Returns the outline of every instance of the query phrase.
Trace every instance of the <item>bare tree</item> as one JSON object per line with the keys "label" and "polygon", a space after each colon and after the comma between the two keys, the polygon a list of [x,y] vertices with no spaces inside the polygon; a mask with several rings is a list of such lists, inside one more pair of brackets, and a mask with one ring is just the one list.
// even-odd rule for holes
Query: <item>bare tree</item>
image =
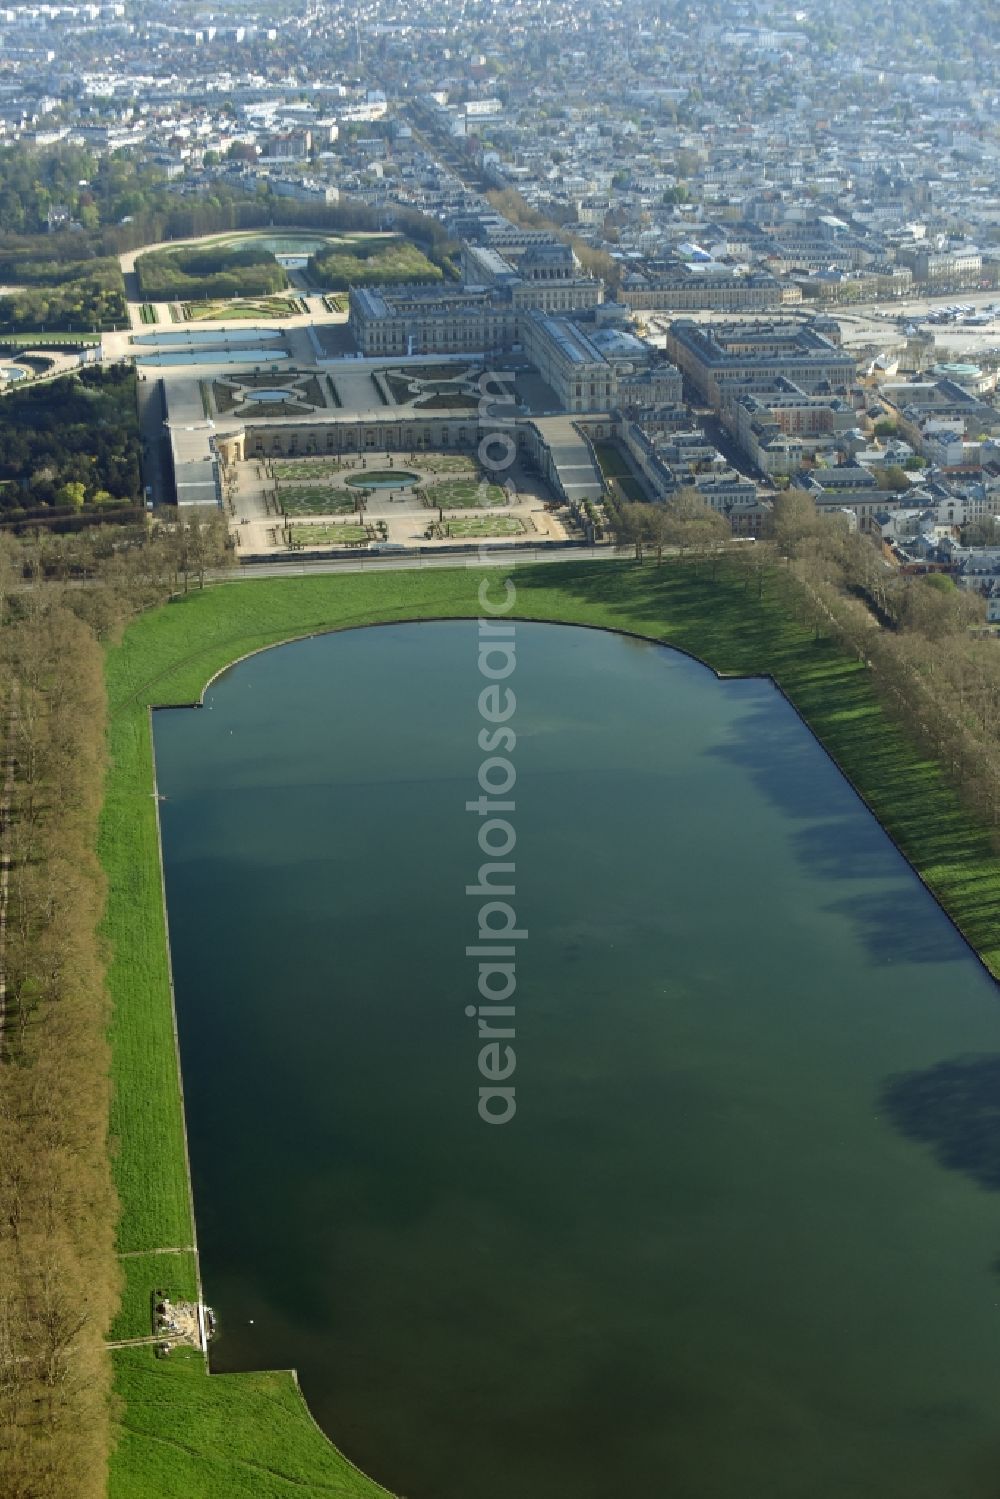
{"label": "bare tree", "polygon": [[617,510],[616,543],[619,550],[625,552],[632,550],[636,561],[640,563],[644,560],[645,549],[649,536],[649,513],[652,507],[648,505],[634,502],[620,505]]}
{"label": "bare tree", "polygon": [[773,502],[770,531],[779,554],[787,559],[793,557],[801,543],[807,538],[817,536],[824,520],[819,514],[812,496],[805,491],[797,489],[789,489],[776,495]]}

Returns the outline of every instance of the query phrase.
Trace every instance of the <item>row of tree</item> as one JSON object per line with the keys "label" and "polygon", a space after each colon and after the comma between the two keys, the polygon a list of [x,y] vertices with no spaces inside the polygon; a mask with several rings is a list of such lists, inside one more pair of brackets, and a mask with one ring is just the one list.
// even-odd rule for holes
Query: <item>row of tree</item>
{"label": "row of tree", "polygon": [[766,532],[752,543],[723,548],[731,534],[728,524],[693,491],[682,491],[665,505],[622,503],[613,493],[603,502],[619,547],[641,561],[651,552],[659,562],[665,550],[708,556],[714,576],[723,557],[759,595],[777,569],[791,609],[819,636],[831,637],[869,666],[884,705],[945,769],[975,816],[995,830],[1000,846],[1000,656],[995,639],[984,637],[984,601],[943,575],[909,576],[901,574],[871,538],[850,528],[846,516],[829,517],[819,513],[810,494],[792,489],[776,496]]}
{"label": "row of tree", "polygon": [[173,512],[170,519],[141,519],[114,527],[88,527],[62,534],[46,529],[27,530],[14,538],[0,535],[0,542],[17,561],[17,576],[24,581],[66,586],[65,603],[103,639],[112,633],[117,623],[196,586],[203,588],[209,571],[230,566],[234,558],[224,514],[217,507],[187,507]]}
{"label": "row of tree", "polygon": [[104,1499],[111,1412],[110,1374],[104,1340],[118,1301],[119,1276],[114,1244],[115,1203],[108,1154],[109,1062],[103,962],[98,933],[105,885],[95,851],[105,757],[103,657],[94,632],[65,607],[58,590],[9,590],[15,575],[8,542],[0,540],[0,820],[4,873],[0,894],[0,1394],[0,1490],[7,1499]]}
{"label": "row of tree", "polygon": [[441,223],[418,210],[397,206],[379,209],[345,198],[334,204],[299,202],[276,195],[267,181],[247,188],[214,181],[211,191],[187,198],[163,190],[154,180],[146,207],[95,236],[94,245],[100,254],[118,254],[162,241],[190,239],[205,235],[278,226],[323,231],[397,231],[424,247],[429,258],[447,272],[453,247]]}
{"label": "row of tree", "polygon": [[682,489],[665,504],[650,504],[635,502],[613,503],[612,523],[619,549],[633,551],[636,560],[642,561],[648,550],[655,555],[657,563],[661,562],[665,550],[675,550],[683,554],[689,551],[716,550],[732,536],[731,528],[724,516],[710,507],[694,489]]}
{"label": "row of tree", "polygon": [[944,768],[976,816],[1000,834],[1000,657],[995,640],[984,637],[985,605],[979,594],[958,588],[950,577],[940,574],[902,575],[872,539],[818,513],[810,496],[791,490],[775,508],[774,540],[793,584],[791,599],[799,614],[819,634],[830,635],[872,668],[874,682],[886,707]]}
{"label": "row of tree", "polygon": [[571,227],[533,208],[515,188],[509,188],[502,190],[490,191],[485,195],[495,210],[522,227],[543,230],[571,246],[583,270],[589,275],[602,279],[609,288],[617,288],[621,279],[621,266],[607,252],[596,249],[572,233]]}
{"label": "row of tree", "polygon": [[196,512],[156,530],[17,539],[0,535],[0,1223],[0,1495],[12,1499],[105,1499],[113,1410],[107,1337],[122,1290],[114,1240],[117,1210],[109,1157],[110,1065],[104,955],[99,934],[105,886],[96,851],[105,767],[106,706],[101,643],[131,615],[190,585],[227,558],[222,514]]}

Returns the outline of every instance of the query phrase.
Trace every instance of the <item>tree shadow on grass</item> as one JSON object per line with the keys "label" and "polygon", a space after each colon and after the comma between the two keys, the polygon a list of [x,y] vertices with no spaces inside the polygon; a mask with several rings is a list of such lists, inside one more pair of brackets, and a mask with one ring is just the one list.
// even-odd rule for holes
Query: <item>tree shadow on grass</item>
{"label": "tree shadow on grass", "polygon": [[523,568],[516,575],[520,609],[523,613],[572,618],[576,602],[581,619],[615,629],[638,631],[695,655],[720,672],[759,673],[763,657],[779,658],[785,649],[800,650],[806,637],[798,627],[779,613],[770,599],[759,600],[735,586],[724,569],[713,584],[706,572],[689,563],[641,566],[623,559],[593,564],[564,563]]}
{"label": "tree shadow on grass", "polygon": [[925,1069],[890,1076],[880,1089],[880,1104],[897,1130],[908,1139],[928,1147],[938,1163],[948,1169],[961,1172],[986,1190],[1000,1191],[1000,1054],[983,1053],[960,1056]]}

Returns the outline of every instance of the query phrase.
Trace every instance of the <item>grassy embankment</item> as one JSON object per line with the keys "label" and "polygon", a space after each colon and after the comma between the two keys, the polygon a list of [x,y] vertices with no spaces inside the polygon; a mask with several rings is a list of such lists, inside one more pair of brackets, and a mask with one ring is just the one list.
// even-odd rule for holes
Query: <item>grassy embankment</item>
{"label": "grassy embankment", "polygon": [[[235,583],[199,593],[136,620],[109,659],[112,770],[103,823],[102,856],[111,880],[107,922],[113,957],[116,1170],[122,1206],[121,1250],[188,1249],[192,1240],[181,1103],[176,1070],[152,783],[148,703],[190,703],[219,668],[257,647],[299,635],[384,621],[475,615],[478,573],[458,569]],[[762,600],[727,568],[711,583],[690,564],[641,567],[618,561],[529,567],[517,574],[517,612],[524,616],[625,630],[679,646],[726,674],[771,673],[853,781],[988,964],[1000,977],[1000,860],[940,774],[881,712],[867,670],[793,621],[779,601],[780,582],[770,580]],[[113,1467],[110,1499],[262,1499],[330,1495],[369,1499],[382,1492],[349,1465],[310,1423],[290,1375],[275,1373],[208,1378],[195,1355],[157,1362],[147,1349],[115,1354],[124,1409],[121,1442]],[[148,1298],[154,1284],[194,1289],[194,1260],[191,1253],[126,1259],[127,1292],[115,1335],[140,1336],[148,1327]]]}

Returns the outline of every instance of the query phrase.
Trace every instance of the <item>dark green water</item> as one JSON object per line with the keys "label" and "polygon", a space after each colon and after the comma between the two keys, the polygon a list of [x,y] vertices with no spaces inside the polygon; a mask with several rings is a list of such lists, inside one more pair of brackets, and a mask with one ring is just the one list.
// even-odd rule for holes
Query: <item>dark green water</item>
{"label": "dark green water", "polygon": [[315,1416],[359,1465],[412,1499],[997,1499],[1000,1467],[1000,994],[787,705],[765,683],[724,683],[675,653],[596,632],[517,625],[517,909],[530,934],[518,957],[517,1119],[500,1129],[478,1121],[474,966],[463,954],[474,934],[478,820],[465,812],[479,767],[475,624],[397,626],[304,642],[254,658],[215,683],[204,710],[158,714],[156,736],[171,932],[206,1296],[222,1316],[216,1369],[296,1365]]}

